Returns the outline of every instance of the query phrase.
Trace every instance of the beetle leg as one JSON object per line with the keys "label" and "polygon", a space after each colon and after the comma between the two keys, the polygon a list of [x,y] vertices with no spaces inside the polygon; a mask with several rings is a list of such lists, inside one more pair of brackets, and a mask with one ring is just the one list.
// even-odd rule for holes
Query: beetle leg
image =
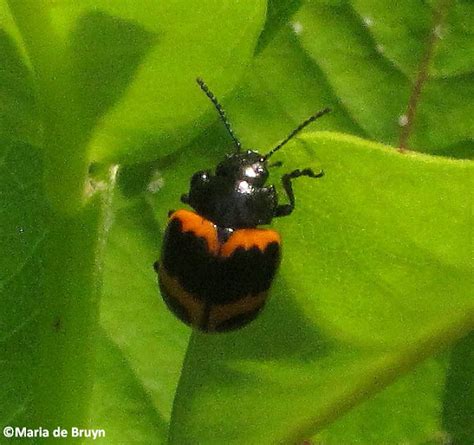
{"label": "beetle leg", "polygon": [[275,208],[274,215],[276,217],[286,216],[292,213],[294,209],[295,205],[295,199],[293,190],[292,185],[292,180],[302,176],[307,176],[313,178],[319,178],[325,175],[322,169],[319,173],[314,173],[310,168],[301,170],[297,169],[290,173],[283,175],[282,182],[283,188],[289,200],[289,204],[283,204],[279,205]]}
{"label": "beetle leg", "polygon": [[189,195],[187,194],[182,194],[180,200],[181,198],[181,202],[185,204],[189,204]]}

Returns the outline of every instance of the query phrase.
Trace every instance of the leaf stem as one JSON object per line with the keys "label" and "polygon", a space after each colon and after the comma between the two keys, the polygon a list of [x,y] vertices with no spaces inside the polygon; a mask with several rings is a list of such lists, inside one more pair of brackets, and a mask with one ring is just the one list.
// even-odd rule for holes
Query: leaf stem
{"label": "leaf stem", "polygon": [[35,371],[36,383],[34,389],[33,405],[36,424],[51,429],[59,426],[69,429],[73,426],[87,428],[92,387],[94,379],[95,351],[95,340],[98,328],[99,302],[101,283],[101,266],[109,222],[112,196],[116,173],[116,168],[112,167],[107,185],[101,185],[99,189],[82,209],[73,216],[58,216],[47,238],[44,256],[45,276],[45,297],[40,317],[40,346],[38,352],[38,367]]}
{"label": "leaf stem", "polygon": [[405,114],[406,118],[406,123],[402,128],[399,141],[399,150],[403,152],[408,149],[408,141],[411,134],[416,114],[418,104],[421,97],[422,90],[424,85],[428,79],[429,75],[429,68],[435,52],[436,45],[439,39],[439,28],[444,22],[452,0],[439,0],[433,14],[433,21],[425,51],[420,63],[417,75],[410,96]]}
{"label": "leaf stem", "polygon": [[53,3],[45,0],[7,0],[10,10],[20,32],[33,68],[38,87],[39,102],[42,115],[44,135],[43,141],[45,156],[45,184],[51,203],[62,214],[72,214],[84,204],[85,196],[84,192],[88,171],[88,162],[86,150],[88,135],[82,128],[81,112],[71,78],[71,55],[67,43],[57,32],[52,23],[51,10]]}

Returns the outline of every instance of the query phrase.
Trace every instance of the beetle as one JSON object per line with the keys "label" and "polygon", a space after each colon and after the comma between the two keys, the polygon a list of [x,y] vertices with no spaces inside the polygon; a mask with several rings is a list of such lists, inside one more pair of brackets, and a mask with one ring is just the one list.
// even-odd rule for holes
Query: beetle
{"label": "beetle", "polygon": [[241,143],[234,133],[222,106],[203,80],[198,78],[197,83],[213,104],[235,145],[235,151],[227,155],[217,166],[214,172],[207,170],[197,172],[192,176],[188,193],[181,196],[181,202],[189,206],[194,210],[181,209],[169,212],[169,219],[164,237],[160,259],[154,265],[163,299],[171,311],[181,320],[192,327],[204,332],[225,332],[244,327],[260,313],[266,302],[271,284],[279,266],[281,257],[281,238],[277,231],[259,226],[271,224],[273,218],[290,215],[296,206],[292,183],[298,177],[320,178],[325,174],[322,170],[316,173],[309,168],[295,170],[282,176],[282,185],[289,203],[279,204],[275,186],[266,184],[271,166],[282,166],[281,162],[268,164],[269,158],[305,127],[331,110],[326,108],[312,115],[291,132],[285,139],[265,155],[253,150],[242,150]]}

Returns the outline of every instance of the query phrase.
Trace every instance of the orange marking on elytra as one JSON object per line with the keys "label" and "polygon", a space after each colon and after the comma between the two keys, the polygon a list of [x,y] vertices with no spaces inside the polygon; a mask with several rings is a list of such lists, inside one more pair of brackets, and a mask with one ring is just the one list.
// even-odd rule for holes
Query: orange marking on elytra
{"label": "orange marking on elytra", "polygon": [[279,244],[281,243],[281,236],[275,231],[267,229],[239,229],[234,231],[228,240],[221,246],[220,255],[224,257],[230,257],[237,248],[241,247],[248,250],[255,246],[263,253],[269,244],[275,242]]}
{"label": "orange marking on elytra", "polygon": [[193,326],[198,326],[202,317],[204,309],[204,303],[188,292],[184,289],[176,278],[170,276],[163,267],[159,269],[159,276],[161,284],[168,294],[168,298],[172,298],[176,300],[185,308],[188,315]]}
{"label": "orange marking on elytra", "polygon": [[231,303],[212,306],[209,319],[209,325],[208,327],[210,331],[214,330],[219,324],[239,315],[251,312],[263,306],[267,298],[268,290],[254,295],[248,295],[236,301]]}
{"label": "orange marking on elytra", "polygon": [[177,219],[182,223],[182,232],[190,232],[199,237],[205,239],[208,245],[209,252],[215,255],[217,255],[219,251],[219,244],[216,226],[210,221],[191,211],[181,209],[175,212],[170,216],[170,220]]}

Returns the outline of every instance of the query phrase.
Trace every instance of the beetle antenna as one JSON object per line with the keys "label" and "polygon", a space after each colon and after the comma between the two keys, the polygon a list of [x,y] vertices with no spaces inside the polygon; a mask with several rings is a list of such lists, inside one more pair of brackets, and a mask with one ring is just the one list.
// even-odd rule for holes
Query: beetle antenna
{"label": "beetle antenna", "polygon": [[280,149],[289,141],[308,125],[317,119],[326,114],[332,110],[330,108],[326,108],[322,110],[309,117],[296,128],[280,143],[268,153],[264,157],[265,161],[274,154],[274,153]]}
{"label": "beetle antenna", "polygon": [[233,140],[237,152],[240,152],[241,147],[241,143],[234,133],[229,121],[228,120],[225,112],[223,108],[215,96],[210,90],[206,83],[200,78],[195,79],[202,90],[212,102],[217,111],[229,134]]}

